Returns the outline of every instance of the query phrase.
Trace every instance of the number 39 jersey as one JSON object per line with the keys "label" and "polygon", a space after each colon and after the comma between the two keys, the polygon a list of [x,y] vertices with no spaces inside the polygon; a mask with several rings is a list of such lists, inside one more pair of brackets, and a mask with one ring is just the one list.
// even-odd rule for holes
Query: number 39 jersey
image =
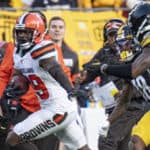
{"label": "number 39 jersey", "polygon": [[57,52],[55,49],[54,44],[50,41],[41,41],[43,42],[39,43],[26,52],[24,56],[21,56],[17,49],[14,54],[14,67],[19,70],[26,76],[27,76],[31,83],[37,95],[42,108],[45,107],[49,107],[52,109],[50,110],[58,111],[63,108],[67,108],[69,105],[69,108],[71,103],[67,98],[67,93],[65,89],[61,87],[59,83],[45,70],[39,66],[39,61],[42,59],[50,58],[51,57],[55,57],[57,60]]}
{"label": "number 39 jersey", "polygon": [[147,69],[144,73],[136,78],[137,79],[132,80],[132,83],[134,87],[138,90],[145,100],[150,102],[150,69]]}

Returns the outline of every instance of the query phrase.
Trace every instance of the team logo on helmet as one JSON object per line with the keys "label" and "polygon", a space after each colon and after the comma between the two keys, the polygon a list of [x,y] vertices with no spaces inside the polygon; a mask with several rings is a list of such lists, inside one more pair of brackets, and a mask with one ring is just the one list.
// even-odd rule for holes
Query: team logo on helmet
{"label": "team logo on helmet", "polygon": [[37,43],[41,41],[43,36],[43,34],[45,30],[45,24],[43,20],[38,14],[34,13],[26,13],[19,17],[19,18],[16,22],[14,30],[14,34],[15,40],[17,46],[23,49],[27,49],[31,47],[32,45]]}

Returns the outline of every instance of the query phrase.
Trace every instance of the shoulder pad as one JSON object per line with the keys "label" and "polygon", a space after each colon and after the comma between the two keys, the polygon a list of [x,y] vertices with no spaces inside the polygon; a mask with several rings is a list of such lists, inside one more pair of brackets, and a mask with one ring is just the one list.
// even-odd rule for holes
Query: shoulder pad
{"label": "shoulder pad", "polygon": [[55,44],[51,41],[43,41],[41,42],[35,46],[32,50],[31,55],[33,59],[39,58],[40,57],[47,53],[55,51]]}

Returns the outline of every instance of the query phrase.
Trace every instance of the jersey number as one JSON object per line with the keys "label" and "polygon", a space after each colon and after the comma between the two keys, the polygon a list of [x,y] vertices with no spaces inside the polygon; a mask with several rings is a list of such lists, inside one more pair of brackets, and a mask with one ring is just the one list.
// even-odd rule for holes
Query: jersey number
{"label": "jersey number", "polygon": [[134,80],[133,81],[134,86],[139,90],[146,100],[150,100],[150,87],[146,82],[144,78],[145,77],[140,76],[138,77]]}
{"label": "jersey number", "polygon": [[42,99],[46,99],[50,96],[49,95],[47,88],[46,88],[44,83],[38,76],[34,75],[29,75],[29,78],[33,87],[36,91],[37,95]]}

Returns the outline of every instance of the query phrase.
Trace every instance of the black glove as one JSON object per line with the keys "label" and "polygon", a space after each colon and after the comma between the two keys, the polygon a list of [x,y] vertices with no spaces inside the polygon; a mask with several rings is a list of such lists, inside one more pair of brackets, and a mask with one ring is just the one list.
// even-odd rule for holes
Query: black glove
{"label": "black glove", "polygon": [[103,64],[98,61],[99,60],[95,60],[93,61],[92,61],[83,65],[83,68],[88,71],[91,72],[95,73],[96,74],[97,73],[99,75],[105,74],[105,72],[108,66],[107,64]]}
{"label": "black glove", "polygon": [[20,99],[16,97],[17,98],[13,97],[3,96],[0,101],[0,106],[1,104],[2,111],[5,117],[7,116],[7,118],[14,119],[13,117],[16,117],[19,112],[21,109],[21,100]]}
{"label": "black glove", "polygon": [[88,71],[91,72],[95,72],[95,73],[99,72],[100,74],[100,69],[101,65],[100,61],[95,59],[96,60],[94,60],[83,65],[83,68]]}
{"label": "black glove", "polygon": [[84,96],[86,92],[85,90],[79,89],[75,89],[71,91],[68,95],[70,97],[77,97]]}
{"label": "black glove", "polygon": [[17,111],[21,109],[21,105],[20,102],[21,104],[20,99],[8,99],[7,102],[8,109],[11,111],[14,111],[15,113],[19,112]]}
{"label": "black glove", "polygon": [[0,135],[6,134],[8,131],[10,127],[11,123],[9,119],[5,117],[1,116],[0,117]]}

